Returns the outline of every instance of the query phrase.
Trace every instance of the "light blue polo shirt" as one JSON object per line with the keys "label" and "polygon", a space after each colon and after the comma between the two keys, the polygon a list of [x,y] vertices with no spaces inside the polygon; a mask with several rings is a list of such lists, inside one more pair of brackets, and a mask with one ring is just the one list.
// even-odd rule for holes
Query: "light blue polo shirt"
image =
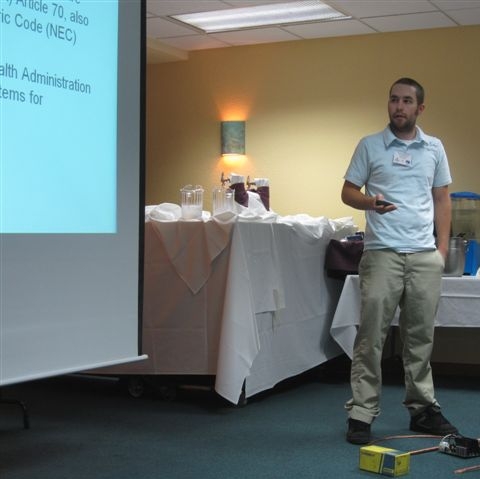
{"label": "light blue polo shirt", "polygon": [[383,131],[363,138],[356,148],[346,173],[344,179],[360,187],[365,187],[365,194],[369,196],[383,194],[386,200],[394,203],[398,209],[392,212],[381,215],[372,210],[366,211],[367,223],[364,244],[366,250],[389,248],[399,252],[415,252],[435,249],[435,240],[433,234],[433,206],[432,187],[446,186],[452,182],[447,157],[440,139],[426,135],[418,126],[415,140],[407,141],[397,138],[387,126]]}

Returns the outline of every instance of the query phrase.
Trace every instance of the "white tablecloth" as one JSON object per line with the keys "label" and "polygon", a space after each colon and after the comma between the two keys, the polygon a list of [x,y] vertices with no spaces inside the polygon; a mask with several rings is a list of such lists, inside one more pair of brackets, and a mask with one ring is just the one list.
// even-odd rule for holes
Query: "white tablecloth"
{"label": "white tablecloth", "polygon": [[[451,327],[480,327],[480,279],[472,276],[465,276],[461,277],[442,277],[442,288],[439,306],[435,321],[436,326]],[[360,315],[360,299],[359,278],[356,274],[347,277],[339,300],[330,331],[332,336],[350,358],[352,357],[353,347]],[[398,324],[398,311],[392,324]]]}
{"label": "white tablecloth", "polygon": [[220,341],[215,389],[220,394],[233,402],[237,402],[244,380],[246,397],[270,388],[283,379],[296,375],[340,354],[341,350],[330,337],[329,330],[340,292],[340,285],[337,281],[326,278],[323,267],[328,238],[312,239],[304,235],[304,231],[286,224],[237,223],[233,234]]}
{"label": "white tablecloth", "polygon": [[334,233],[326,227],[320,235],[317,226],[289,224],[288,218],[282,223],[240,221],[215,226],[214,222],[146,222],[145,227],[145,256],[143,334],[143,352],[149,356],[149,360],[102,372],[138,374],[215,375],[215,390],[231,402],[238,403],[244,384],[246,397],[270,388],[280,381],[316,366],[342,352],[330,335],[330,328],[342,283],[325,277],[324,260],[327,243],[333,236],[342,237],[341,228]]}

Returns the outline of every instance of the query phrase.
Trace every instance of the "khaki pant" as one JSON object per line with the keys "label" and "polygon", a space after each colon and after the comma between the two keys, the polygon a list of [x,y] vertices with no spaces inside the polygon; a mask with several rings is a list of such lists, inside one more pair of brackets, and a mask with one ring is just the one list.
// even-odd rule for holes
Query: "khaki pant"
{"label": "khaki pant", "polygon": [[438,251],[404,254],[385,249],[365,251],[362,257],[359,268],[361,296],[361,312],[360,323],[354,346],[351,373],[352,398],[345,404],[350,418],[370,423],[380,414],[381,372],[381,361],[383,348],[396,308],[400,305],[399,331],[403,344],[403,360],[406,390],[404,404],[413,416],[431,404],[439,406],[434,396],[434,389],[430,364],[434,332],[434,321],[440,296],[441,280],[444,264],[443,258]]}

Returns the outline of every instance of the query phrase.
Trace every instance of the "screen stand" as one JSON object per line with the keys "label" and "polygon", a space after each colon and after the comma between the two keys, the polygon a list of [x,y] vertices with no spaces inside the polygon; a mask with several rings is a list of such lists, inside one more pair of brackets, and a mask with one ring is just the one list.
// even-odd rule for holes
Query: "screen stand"
{"label": "screen stand", "polygon": [[24,429],[29,429],[30,425],[28,413],[26,406],[24,402],[16,399],[7,399],[3,397],[2,393],[2,389],[0,387],[0,404],[7,404],[16,405],[21,408],[23,416],[23,419]]}

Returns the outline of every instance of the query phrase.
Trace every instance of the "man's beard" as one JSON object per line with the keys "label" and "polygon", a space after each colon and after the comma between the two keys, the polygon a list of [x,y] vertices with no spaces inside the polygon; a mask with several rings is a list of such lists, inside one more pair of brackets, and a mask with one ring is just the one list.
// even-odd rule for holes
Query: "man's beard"
{"label": "man's beard", "polygon": [[390,120],[390,129],[391,129],[393,133],[409,133],[414,131],[415,130],[416,122],[416,118],[407,120],[405,120],[403,124],[399,125],[395,123],[394,122],[392,118]]}

